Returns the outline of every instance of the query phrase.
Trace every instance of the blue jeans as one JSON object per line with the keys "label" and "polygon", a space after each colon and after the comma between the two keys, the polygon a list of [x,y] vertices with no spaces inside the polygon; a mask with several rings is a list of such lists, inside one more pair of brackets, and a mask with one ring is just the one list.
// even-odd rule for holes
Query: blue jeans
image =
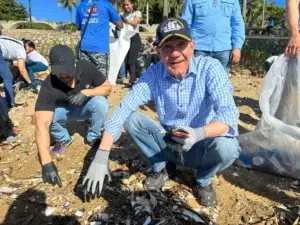
{"label": "blue jeans", "polygon": [[87,137],[87,141],[93,141],[100,137],[100,131],[108,114],[109,106],[108,102],[106,98],[101,96],[97,96],[89,99],[81,106],[61,105],[55,109],[53,120],[51,126],[51,134],[55,141],[61,142],[69,140],[70,136],[66,128],[66,123],[71,121],[78,120],[91,119],[91,125],[88,130]]}
{"label": "blue jeans", "polygon": [[[230,166],[239,155],[240,149],[237,139],[233,137],[217,137],[215,138],[208,138],[202,141],[197,142],[189,151],[183,153],[184,161],[184,166],[196,169],[197,170],[196,177],[196,183],[201,186],[208,186],[211,182],[212,177],[218,172],[221,171]],[[157,172],[165,168],[167,161],[180,165],[181,163],[177,153],[168,148],[164,140],[165,130],[154,122],[153,120],[138,112],[134,112],[129,116],[124,125],[124,127],[128,135],[132,137],[135,142],[139,147],[141,151],[149,161],[152,166],[153,170]]]}
{"label": "blue jeans", "polygon": [[121,79],[125,79],[126,77],[126,68],[125,61],[124,61],[121,66],[120,68],[119,75],[120,80]]}
{"label": "blue jeans", "polygon": [[218,59],[224,68],[227,73],[229,74],[230,68],[230,59],[231,51],[229,50],[214,52],[207,51],[195,50],[194,55],[196,56],[201,55],[205,56],[209,56],[213,58]]}
{"label": "blue jeans", "polygon": [[36,82],[34,74],[35,72],[39,72],[44,71],[48,69],[48,65],[47,67],[44,63],[40,62],[33,62],[28,64],[27,63],[26,67],[28,74],[32,82],[32,85],[36,86]]}
{"label": "blue jeans", "polygon": [[8,105],[11,105],[15,103],[14,98],[13,86],[12,82],[13,78],[12,74],[4,58],[3,57],[1,49],[0,51],[0,75],[3,80],[5,94],[6,100]]}

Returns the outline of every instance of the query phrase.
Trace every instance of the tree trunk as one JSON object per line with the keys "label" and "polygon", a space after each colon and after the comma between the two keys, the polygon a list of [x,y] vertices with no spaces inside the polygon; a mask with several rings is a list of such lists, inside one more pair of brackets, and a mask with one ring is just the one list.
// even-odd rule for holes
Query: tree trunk
{"label": "tree trunk", "polygon": [[32,22],[32,18],[31,7],[31,0],[29,0],[29,21]]}
{"label": "tree trunk", "polygon": [[247,0],[243,0],[242,13],[244,21],[246,22],[246,18],[247,4]]}
{"label": "tree trunk", "polygon": [[169,10],[169,0],[163,0],[163,20],[166,20],[168,18]]}
{"label": "tree trunk", "polygon": [[72,9],[70,9],[70,23],[74,22],[71,20],[73,20],[72,15]]}

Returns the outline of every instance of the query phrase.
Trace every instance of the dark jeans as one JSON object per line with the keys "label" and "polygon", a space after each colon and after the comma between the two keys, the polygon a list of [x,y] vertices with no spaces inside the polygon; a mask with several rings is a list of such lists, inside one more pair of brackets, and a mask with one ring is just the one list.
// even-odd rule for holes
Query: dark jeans
{"label": "dark jeans", "polygon": [[194,55],[196,56],[201,55],[205,56],[209,56],[213,58],[218,59],[224,68],[227,73],[229,74],[230,66],[230,59],[231,51],[229,50],[214,52],[207,51],[195,50]]}
{"label": "dark jeans", "polygon": [[12,82],[13,78],[12,74],[4,58],[3,57],[1,49],[0,52],[0,75],[3,80],[4,88],[7,104],[10,105],[14,104],[14,99],[13,86]]}
{"label": "dark jeans", "polygon": [[131,39],[130,48],[127,54],[125,61],[129,69],[130,79],[129,78],[129,83],[132,84],[136,81],[136,61],[138,57],[138,55],[141,49],[142,43],[139,35],[138,33],[131,37]]}

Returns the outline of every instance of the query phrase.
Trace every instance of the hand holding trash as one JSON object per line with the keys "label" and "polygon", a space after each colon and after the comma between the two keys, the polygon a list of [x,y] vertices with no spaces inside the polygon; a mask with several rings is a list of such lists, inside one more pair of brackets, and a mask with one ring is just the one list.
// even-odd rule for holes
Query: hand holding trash
{"label": "hand holding trash", "polygon": [[197,128],[193,128],[186,126],[175,126],[169,133],[169,142],[167,139],[166,143],[169,148],[173,150],[177,150],[178,148],[178,144],[180,144],[182,149],[182,151],[189,151],[195,143],[196,143],[206,138],[206,133],[204,128],[203,127]]}
{"label": "hand holding trash", "polygon": [[62,187],[62,184],[59,176],[58,173],[57,169],[54,163],[52,162],[51,162],[44,165],[42,165],[42,178],[44,183],[48,183],[53,185],[59,185],[57,186]]}
{"label": "hand holding trash", "polygon": [[[108,167],[109,153],[111,152],[99,149],[98,149],[96,154],[89,168],[86,176],[84,177],[83,184],[84,186],[86,183],[86,191],[91,193],[93,195],[95,194],[99,196],[100,196],[105,178],[107,175],[110,182],[111,180],[110,172]],[[96,189],[98,191],[96,194]]]}

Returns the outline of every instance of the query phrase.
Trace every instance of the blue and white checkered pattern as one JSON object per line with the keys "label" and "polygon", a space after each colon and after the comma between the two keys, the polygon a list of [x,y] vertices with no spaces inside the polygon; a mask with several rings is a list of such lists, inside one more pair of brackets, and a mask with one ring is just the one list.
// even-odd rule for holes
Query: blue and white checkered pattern
{"label": "blue and white checkered pattern", "polygon": [[146,104],[151,100],[154,100],[159,120],[163,127],[167,129],[177,125],[183,125],[195,128],[201,127],[206,125],[213,121],[220,121],[230,126],[230,131],[225,135],[230,136],[238,136],[237,122],[239,114],[232,95],[232,87],[227,74],[218,60],[207,57],[199,56],[197,57],[192,57],[189,68],[189,73],[181,80],[177,80],[169,75],[168,71],[162,62],[152,66],[146,70],[139,80],[127,94],[106,123],[104,129],[112,135],[115,141],[121,136],[121,127],[131,113],[135,111],[138,106]]}

